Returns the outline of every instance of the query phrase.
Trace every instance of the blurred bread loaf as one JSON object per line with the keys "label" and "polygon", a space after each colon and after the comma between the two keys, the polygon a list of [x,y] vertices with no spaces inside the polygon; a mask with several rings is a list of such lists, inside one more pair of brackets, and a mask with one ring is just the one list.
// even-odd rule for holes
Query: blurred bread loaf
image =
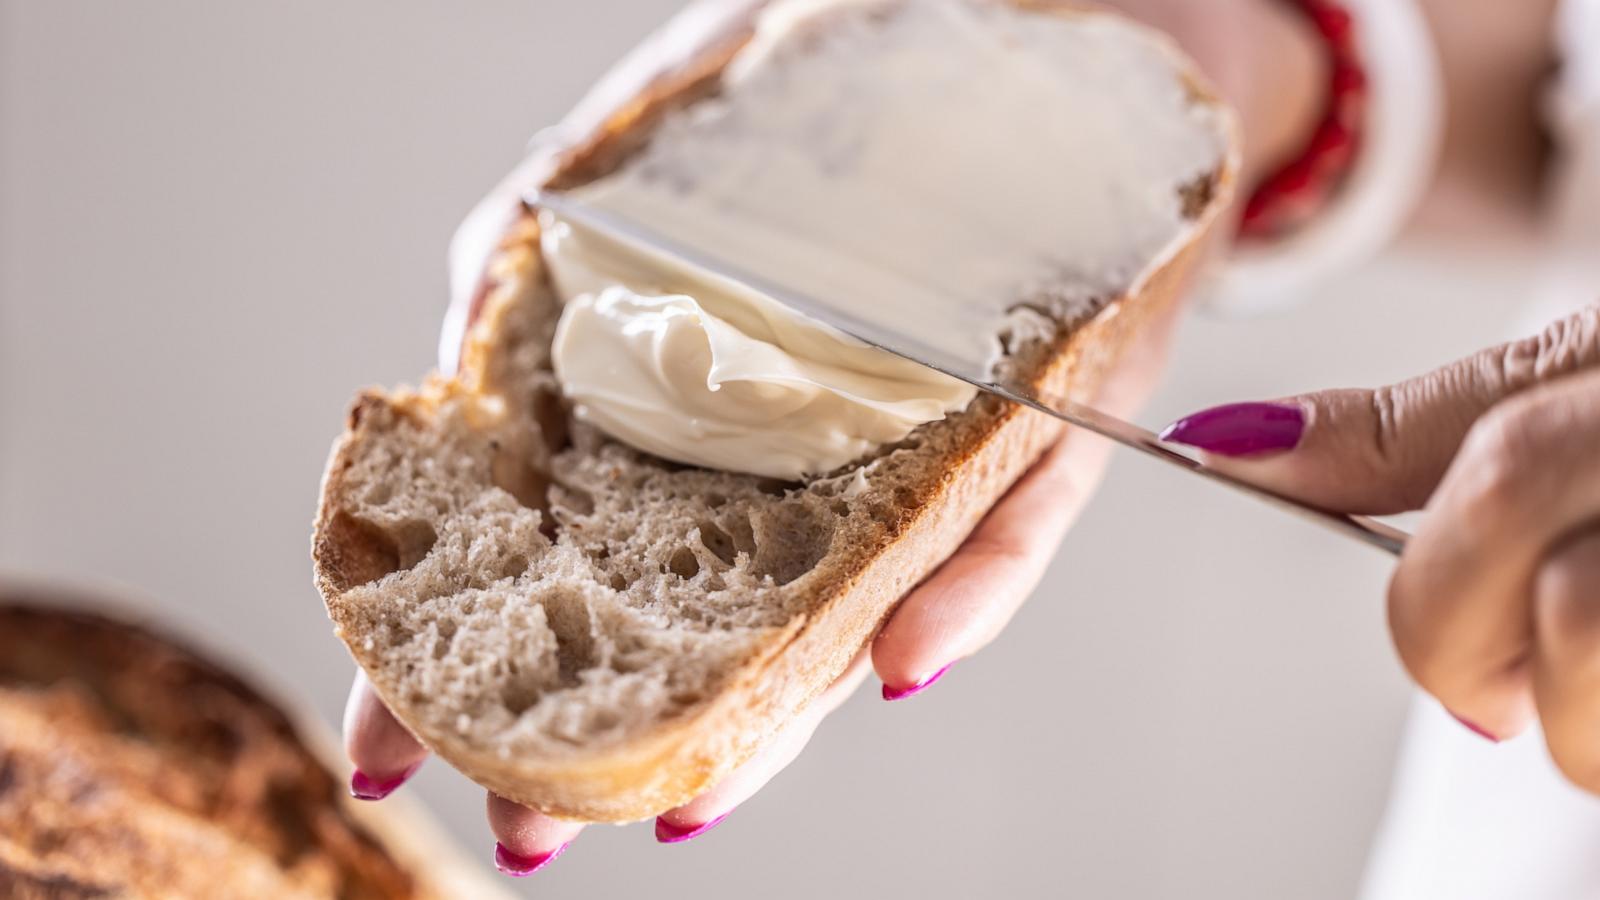
{"label": "blurred bread loaf", "polygon": [[404,828],[427,828],[396,807],[375,827],[345,794],[343,784],[281,708],[224,668],[164,636],[49,595],[0,586],[0,896],[22,900],[67,900],[71,898],[239,898],[377,900],[493,895],[457,864],[447,842],[433,843],[427,857],[417,851],[424,834],[401,835]]}

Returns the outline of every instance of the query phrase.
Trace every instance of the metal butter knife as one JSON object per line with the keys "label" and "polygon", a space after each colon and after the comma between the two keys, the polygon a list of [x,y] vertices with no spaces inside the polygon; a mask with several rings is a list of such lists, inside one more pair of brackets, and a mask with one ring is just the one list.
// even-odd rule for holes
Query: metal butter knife
{"label": "metal butter knife", "polygon": [[985,361],[961,359],[880,324],[862,319],[806,294],[778,284],[653,231],[639,223],[583,203],[561,193],[546,191],[526,195],[523,200],[532,208],[542,208],[562,219],[639,253],[667,257],[718,278],[747,287],[864,342],[967,383],[979,389],[1099,435],[1144,454],[1232,488],[1278,508],[1395,555],[1402,553],[1409,535],[1376,519],[1330,512],[1211,469],[1179,447],[1162,441],[1151,431],[1066,398],[1040,397],[1028,387],[992,382]]}

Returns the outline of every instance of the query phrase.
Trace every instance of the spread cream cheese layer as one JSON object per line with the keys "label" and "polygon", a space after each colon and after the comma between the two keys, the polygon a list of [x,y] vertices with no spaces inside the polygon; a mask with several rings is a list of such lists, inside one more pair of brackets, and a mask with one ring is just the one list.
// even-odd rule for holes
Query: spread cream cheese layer
{"label": "spread cream cheese layer", "polygon": [[[1028,11],[986,0],[780,0],[763,11],[755,37],[724,72],[722,93],[668,117],[621,170],[575,192],[585,201],[851,313],[896,328],[940,354],[991,369],[1002,355],[1002,335],[1025,339],[1092,313],[1101,303],[1135,288],[1198,227],[1185,213],[1183,189],[1216,173],[1227,154],[1229,127],[1214,106],[1195,102],[1178,58],[1161,38],[1116,18]],[[785,478],[830,470],[968,403],[972,389],[842,336],[749,291],[653,260],[639,259],[565,228],[547,228],[543,248],[566,306],[554,352],[557,372],[580,415],[623,440],[674,460]]]}

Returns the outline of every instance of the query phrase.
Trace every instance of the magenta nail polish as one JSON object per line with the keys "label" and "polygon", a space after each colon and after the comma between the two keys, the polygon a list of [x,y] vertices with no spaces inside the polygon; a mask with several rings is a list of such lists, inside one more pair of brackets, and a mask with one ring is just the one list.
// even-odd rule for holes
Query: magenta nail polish
{"label": "magenta nail polish", "polygon": [[501,843],[497,842],[494,854],[495,867],[505,875],[518,878],[529,876],[550,864],[563,853],[571,843],[564,843],[548,853],[530,856],[525,856],[512,852]]}
{"label": "magenta nail polish", "polygon": [[1207,452],[1230,457],[1246,457],[1291,450],[1298,446],[1304,434],[1306,422],[1305,411],[1296,404],[1243,403],[1221,406],[1199,412],[1179,420],[1160,434],[1162,440],[1194,447]]}
{"label": "magenta nail polish", "polygon": [[897,701],[912,697],[928,689],[941,679],[949,670],[953,663],[940,669],[931,675],[906,688],[894,688],[887,684],[882,685],[882,696],[885,701]]}
{"label": "magenta nail polish", "polygon": [[663,817],[658,817],[655,828],[655,837],[658,842],[666,844],[672,844],[684,842],[700,836],[704,834],[722,822],[729,815],[726,813],[697,826],[681,826],[670,823]]}
{"label": "magenta nail polish", "polygon": [[395,776],[383,780],[375,779],[358,769],[353,772],[349,788],[351,796],[356,799],[366,801],[375,801],[384,799],[401,786],[415,774],[421,763],[417,763]]}
{"label": "magenta nail polish", "polygon": [[1492,733],[1482,727],[1471,721],[1458,715],[1451,713],[1451,715],[1458,723],[1476,735],[1492,743],[1496,744],[1500,743],[1500,739]]}

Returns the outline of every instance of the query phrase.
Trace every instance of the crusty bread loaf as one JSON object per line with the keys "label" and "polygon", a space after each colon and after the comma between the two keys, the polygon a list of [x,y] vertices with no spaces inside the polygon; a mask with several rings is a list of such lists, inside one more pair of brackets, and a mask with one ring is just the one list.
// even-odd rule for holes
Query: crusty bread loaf
{"label": "crusty bread loaf", "polygon": [[[748,756],[839,674],[901,596],[953,552],[987,510],[1059,435],[1054,421],[982,396],[967,409],[853,465],[798,484],[669,464],[619,444],[569,415],[550,367],[549,344],[560,309],[541,268],[537,219],[525,212],[505,235],[488,268],[456,376],[430,378],[420,390],[367,391],[357,399],[327,467],[313,542],[316,580],[338,632],[389,707],[432,750],[496,793],[560,816],[592,821],[627,821],[655,815],[702,792]],[[719,73],[750,33],[744,18],[616,104],[590,134],[572,134],[531,168],[536,184],[579,185],[612,171],[646,140],[659,118],[716,90]],[[1102,298],[1091,315],[1058,324],[1053,338],[1010,346],[1009,371],[1043,390],[1091,391],[1150,323],[1170,311],[1198,241],[1191,241],[1130,296]],[[1230,161],[1184,188],[1187,214],[1207,224],[1232,187]],[[1193,104],[1215,102],[1191,81]]]}
{"label": "crusty bread loaf", "polygon": [[241,680],[170,640],[126,623],[12,591],[0,593],[0,897],[28,900],[100,897],[153,898],[333,898],[363,900],[457,896],[448,846],[436,845],[433,872],[360,821],[338,778],[320,761],[282,711]]}

